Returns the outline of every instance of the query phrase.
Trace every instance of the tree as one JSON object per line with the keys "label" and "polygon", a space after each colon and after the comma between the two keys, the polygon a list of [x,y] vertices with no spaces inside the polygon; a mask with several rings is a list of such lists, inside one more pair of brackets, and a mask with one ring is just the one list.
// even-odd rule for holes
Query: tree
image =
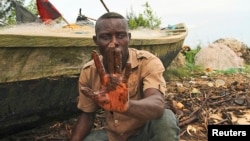
{"label": "tree", "polygon": [[128,22],[130,29],[135,29],[141,27],[149,28],[153,29],[155,28],[159,28],[161,24],[161,19],[154,14],[153,11],[148,3],[147,1],[143,6],[145,8],[143,12],[144,13],[139,13],[137,17],[132,8],[130,9],[132,10],[128,13],[127,13],[126,17],[128,20]]}
{"label": "tree", "polygon": [[36,2],[35,0],[30,0],[29,4],[25,7],[31,12],[36,15],[38,15],[37,7]]}
{"label": "tree", "polygon": [[[15,6],[13,2],[11,1],[13,1],[19,4],[20,5],[24,6],[24,4],[25,0],[1,0],[0,3],[0,21],[1,21],[9,25],[14,24],[16,24],[16,17]],[[36,4],[35,5],[35,0],[31,0],[27,7],[24,8],[26,8],[31,12],[35,14],[36,15],[37,15]]]}

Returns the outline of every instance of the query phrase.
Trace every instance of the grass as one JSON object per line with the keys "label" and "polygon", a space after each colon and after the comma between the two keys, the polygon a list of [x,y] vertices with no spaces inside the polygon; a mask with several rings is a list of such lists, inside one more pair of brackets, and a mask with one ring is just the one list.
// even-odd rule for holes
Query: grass
{"label": "grass", "polygon": [[175,67],[171,68],[171,67],[166,70],[163,75],[166,80],[179,79],[184,79],[191,76],[201,72],[205,69],[200,66],[195,65],[194,60],[195,56],[199,51],[201,48],[199,44],[195,49],[189,51],[183,52],[183,54],[185,57],[185,66],[181,67]]}
{"label": "grass", "polygon": [[201,74],[204,70],[202,67],[191,64],[186,64],[184,67],[172,68],[167,69],[164,73],[163,75],[166,80],[180,79],[184,79],[188,78],[192,76]]}
{"label": "grass", "polygon": [[229,75],[239,73],[243,74],[247,74],[250,73],[250,65],[246,65],[248,64],[245,65],[241,68],[230,68],[226,70],[219,70],[215,71],[216,74],[220,74]]}
{"label": "grass", "polygon": [[244,65],[244,67],[242,68],[230,68],[226,70],[215,70],[211,72],[207,72],[204,67],[193,65],[195,64],[186,64],[185,66],[176,68],[170,68],[165,71],[163,75],[164,77],[167,81],[172,80],[177,80],[175,79],[181,80],[189,78],[194,76],[209,75],[216,75],[220,74],[224,75],[241,74],[250,74],[250,65]]}

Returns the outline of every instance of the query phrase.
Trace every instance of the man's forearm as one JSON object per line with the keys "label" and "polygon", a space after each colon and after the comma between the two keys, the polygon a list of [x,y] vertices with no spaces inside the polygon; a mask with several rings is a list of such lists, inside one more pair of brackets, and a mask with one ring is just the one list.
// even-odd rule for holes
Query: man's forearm
{"label": "man's forearm", "polygon": [[131,100],[129,101],[129,105],[128,109],[124,114],[132,116],[139,119],[145,120],[156,119],[163,115],[164,109],[164,101],[161,95],[152,95],[148,97],[140,100]]}
{"label": "man's forearm", "polygon": [[92,114],[82,113],[78,118],[78,119],[73,130],[72,135],[70,141],[82,141],[90,132],[92,128],[94,121],[94,114],[90,113]]}

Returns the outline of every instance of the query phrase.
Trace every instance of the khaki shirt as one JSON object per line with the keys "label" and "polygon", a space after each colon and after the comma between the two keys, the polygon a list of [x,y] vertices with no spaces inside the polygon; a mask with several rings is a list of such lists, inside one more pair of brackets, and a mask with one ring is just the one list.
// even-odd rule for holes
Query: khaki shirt
{"label": "khaki shirt", "polygon": [[[162,63],[159,58],[150,53],[146,51],[141,50],[137,50],[133,48],[129,48],[129,57],[128,62],[131,63],[132,71],[128,80],[129,98],[131,100],[137,100],[143,98],[143,91],[149,88],[155,88],[162,92],[164,95],[166,91],[166,83],[163,74],[165,70]],[[117,141],[117,137],[121,135],[126,138],[134,134],[142,128],[146,121],[144,121],[115,112],[110,112],[106,111],[105,113],[106,119],[106,123],[105,128],[107,129],[110,141]],[[82,70],[79,79],[79,87],[81,86],[88,87],[94,90],[94,91],[98,91],[100,87],[100,82],[99,75],[94,64],[93,60],[85,65]],[[81,110],[85,112],[94,112],[100,108],[98,105],[79,91],[78,103],[77,107]]]}

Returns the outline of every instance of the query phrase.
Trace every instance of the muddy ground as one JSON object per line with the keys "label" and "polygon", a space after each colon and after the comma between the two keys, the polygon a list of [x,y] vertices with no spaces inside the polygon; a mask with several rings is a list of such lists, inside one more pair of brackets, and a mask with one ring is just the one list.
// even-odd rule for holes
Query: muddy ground
{"label": "muddy ground", "polygon": [[[197,141],[207,141],[207,125],[223,125],[250,124],[250,74],[246,73],[235,73],[221,74],[208,72],[210,73],[200,73],[188,78],[167,81],[168,90],[168,94],[166,97],[166,107],[172,109],[175,113],[180,122],[179,125],[181,129],[180,138],[181,141],[188,141],[192,140]],[[7,138],[5,140],[24,141],[28,140],[35,141],[59,141],[68,140],[72,130],[72,128],[76,121],[76,115],[71,118],[60,121],[55,121],[37,128],[17,134]],[[95,123],[95,130],[101,127],[103,119],[102,114],[100,113]]]}

